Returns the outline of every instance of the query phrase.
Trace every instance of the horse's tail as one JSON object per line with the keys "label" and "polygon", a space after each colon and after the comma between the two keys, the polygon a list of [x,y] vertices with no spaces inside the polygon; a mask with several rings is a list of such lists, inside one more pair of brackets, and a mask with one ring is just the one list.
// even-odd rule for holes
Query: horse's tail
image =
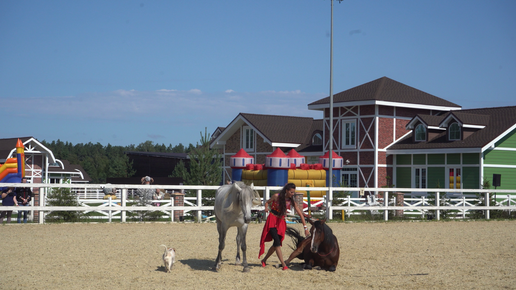
{"label": "horse's tail", "polygon": [[[305,238],[302,236],[301,235],[299,231],[293,228],[289,227],[287,227],[286,232],[287,235],[290,236],[295,246],[296,247],[289,246],[292,250],[296,250],[301,243]],[[302,253],[297,256],[298,259],[303,259],[303,255]]]}

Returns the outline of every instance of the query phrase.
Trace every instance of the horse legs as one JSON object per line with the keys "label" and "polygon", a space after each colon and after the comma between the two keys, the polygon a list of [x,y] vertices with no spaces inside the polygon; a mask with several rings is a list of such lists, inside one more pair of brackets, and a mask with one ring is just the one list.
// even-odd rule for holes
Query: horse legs
{"label": "horse legs", "polygon": [[313,268],[314,264],[314,260],[312,259],[305,259],[305,262],[304,269],[311,270]]}
{"label": "horse legs", "polygon": [[305,248],[311,241],[309,238],[305,238],[302,242],[298,244],[297,248],[296,248],[285,262],[287,265],[295,258],[299,256],[304,250]]}
{"label": "horse legs", "polygon": [[250,270],[248,266],[247,260],[246,257],[246,234],[248,226],[248,224],[244,224],[240,227],[238,227],[237,240],[237,249],[236,264],[240,264],[240,247],[242,251],[242,258],[243,258],[242,262],[243,268],[244,266],[243,272],[249,272]]}
{"label": "horse legs", "polygon": [[225,246],[225,242],[226,234],[228,229],[225,226],[224,228],[222,224],[223,223],[218,220],[217,221],[217,228],[219,235],[219,244],[218,255],[215,262],[215,271],[219,271],[221,267],[222,255],[222,251],[224,250]]}

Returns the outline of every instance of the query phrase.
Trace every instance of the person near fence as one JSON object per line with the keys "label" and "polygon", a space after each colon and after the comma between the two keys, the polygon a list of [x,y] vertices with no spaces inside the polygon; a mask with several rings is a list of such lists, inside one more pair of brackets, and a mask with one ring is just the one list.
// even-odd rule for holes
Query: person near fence
{"label": "person near fence", "polygon": [[144,176],[146,177],[142,177],[141,180],[142,184],[150,184],[154,182],[154,179],[153,178],[149,176]]}
{"label": "person near fence", "polygon": [[[16,197],[16,192],[14,187],[7,187],[9,188],[3,190],[1,194],[2,204],[2,206],[14,206],[14,205],[18,206],[18,203]],[[7,223],[10,223],[11,221],[12,210],[10,211],[1,211],[0,214],[0,224],[4,223],[3,222],[4,217],[7,217]]]}
{"label": "person near fence", "polygon": [[[164,193],[160,190],[162,189],[157,188],[155,191],[155,193],[153,195],[153,200],[163,200],[164,196]],[[154,205],[159,207],[162,204],[158,203],[154,203]]]}
{"label": "person near fence", "polygon": [[[32,198],[33,194],[30,187],[17,187],[16,190],[16,197],[18,205],[26,207],[26,206],[30,206],[30,202]],[[28,211],[26,210],[18,210],[17,218],[17,222],[21,224],[21,218],[23,214],[23,223],[27,223],[27,217]],[[22,183],[27,183],[27,179],[26,178],[22,178]]]}
{"label": "person near fence", "polygon": [[107,185],[102,185],[101,188],[104,194],[105,194],[104,199],[108,199],[111,197],[112,199],[116,199],[116,188],[112,187],[113,186],[109,183],[105,184]]}
{"label": "person near fence", "polygon": [[[139,196],[140,200],[140,202],[145,204],[150,205],[153,197],[154,192],[152,189],[148,188],[139,188],[137,191],[137,195]],[[142,185],[151,185],[154,181],[155,180],[151,177],[147,176],[141,178]]]}
{"label": "person near fence", "polygon": [[289,270],[283,259],[281,247],[285,236],[286,228],[286,223],[285,218],[289,207],[293,208],[295,212],[299,215],[305,231],[305,236],[309,235],[308,229],[302,212],[296,204],[293,197],[295,193],[296,186],[292,183],[287,183],[279,193],[273,195],[270,199],[265,202],[265,212],[266,214],[269,210],[268,206],[270,205],[270,213],[268,216],[262,232],[260,243],[260,249],[258,258],[260,258],[265,251],[265,242],[274,241],[263,260],[261,260],[262,267],[266,266],[267,259],[275,252],[281,263],[283,270]]}

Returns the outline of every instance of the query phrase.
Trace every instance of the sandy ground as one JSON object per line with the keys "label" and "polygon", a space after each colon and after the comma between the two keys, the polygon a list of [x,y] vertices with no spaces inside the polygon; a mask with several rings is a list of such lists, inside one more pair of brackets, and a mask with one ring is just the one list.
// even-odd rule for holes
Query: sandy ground
{"label": "sandy ground", "polygon": [[[258,243],[263,224],[251,224],[247,235],[248,247],[248,261],[252,267],[250,273],[243,273],[241,266],[235,265],[236,244],[235,240],[236,228],[230,229],[223,257],[224,263],[220,273],[212,270],[217,253],[218,239],[216,224],[166,223],[94,224],[34,224],[20,225],[16,224],[0,226],[1,260],[0,289],[172,289],[176,287],[183,289],[269,289],[279,287],[283,289],[363,289],[368,288],[415,289],[516,289],[516,221],[483,221],[461,222],[450,222],[329,223],[340,242],[341,252],[339,265],[334,273],[318,270],[303,270],[298,259],[287,272],[269,265],[265,268],[260,267],[258,257]],[[161,258],[164,249],[161,243],[176,248],[177,260],[171,273],[166,273]],[[286,237],[283,249],[286,258],[290,253],[290,238]],[[274,254],[269,261],[277,264],[278,260]]]}

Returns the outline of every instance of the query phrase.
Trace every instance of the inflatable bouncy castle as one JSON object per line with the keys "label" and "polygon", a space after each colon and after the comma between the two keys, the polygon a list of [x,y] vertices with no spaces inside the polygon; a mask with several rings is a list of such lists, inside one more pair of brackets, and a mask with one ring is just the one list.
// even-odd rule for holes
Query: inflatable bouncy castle
{"label": "inflatable bouncy castle", "polygon": [[[25,167],[24,160],[25,162],[24,148],[23,144],[19,138],[16,145],[16,158],[11,158],[7,159],[5,163],[0,165],[0,183],[20,183],[23,177],[25,177]],[[6,187],[2,187],[0,190],[4,190]]]}
{"label": "inflatable bouncy castle", "polygon": [[[242,149],[230,158],[233,181],[241,181],[258,186],[283,186],[287,183],[293,183],[298,187],[324,187],[328,186],[331,174],[328,174],[329,168],[329,157],[328,153],[320,157],[318,164],[306,164],[305,157],[302,156],[293,149],[286,155],[278,148],[271,154],[266,156],[266,160],[265,164],[254,164],[254,158]],[[340,178],[340,172],[343,166],[343,158],[333,152],[332,158],[333,164],[333,186],[338,186],[338,182]],[[311,197],[321,197],[327,192],[323,191],[310,191]],[[306,191],[297,191],[306,194]]]}

